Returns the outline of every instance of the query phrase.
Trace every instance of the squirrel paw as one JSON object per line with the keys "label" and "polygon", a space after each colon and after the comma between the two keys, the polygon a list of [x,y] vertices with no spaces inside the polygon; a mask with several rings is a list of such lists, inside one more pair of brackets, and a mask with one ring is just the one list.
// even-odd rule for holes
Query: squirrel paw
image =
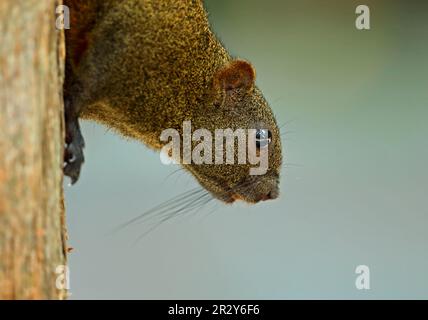
{"label": "squirrel paw", "polygon": [[[84,156],[83,152],[84,144],[84,140],[79,127],[71,129],[71,140],[66,140],[66,143],[64,153],[64,174],[71,178],[71,184],[75,184],[79,177],[82,165],[84,161]],[[70,132],[67,132],[67,138],[70,134]]]}
{"label": "squirrel paw", "polygon": [[84,144],[84,140],[80,130],[80,128],[77,117],[73,117],[73,119],[66,119],[66,137],[64,153],[64,166],[63,171],[66,176],[70,177],[71,181],[71,185],[75,184],[79,178],[81,168],[84,162],[84,156],[83,152]]}

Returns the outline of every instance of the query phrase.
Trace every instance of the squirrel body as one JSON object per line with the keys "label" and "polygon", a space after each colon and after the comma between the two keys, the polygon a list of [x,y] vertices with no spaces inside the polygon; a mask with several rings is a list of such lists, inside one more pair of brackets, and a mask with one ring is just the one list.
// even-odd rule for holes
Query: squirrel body
{"label": "squirrel body", "polygon": [[[206,12],[201,0],[125,0],[121,1],[111,0],[65,0],[64,4],[70,7],[71,29],[66,32],[66,77],[64,87],[66,107],[66,122],[74,123],[80,118],[93,120],[111,128],[124,136],[140,140],[152,149],[159,150],[165,143],[158,139],[164,129],[173,128],[180,132],[184,121],[191,120],[193,127],[214,130],[218,128],[267,128],[271,133],[273,142],[269,147],[269,170],[264,177],[248,177],[248,165],[182,165],[215,197],[226,202],[232,202],[238,198],[252,203],[277,197],[281,159],[280,133],[272,112],[261,92],[255,85],[255,72],[250,63],[232,57],[211,30]],[[70,153],[75,153],[74,137],[79,129],[76,122],[67,129],[67,142],[71,147]],[[80,170],[77,163],[68,163],[70,173],[77,180]],[[80,135],[78,142],[83,149],[83,139]],[[83,152],[79,157],[83,161]],[[246,189],[240,188],[245,183]],[[247,185],[254,185],[253,190]]]}

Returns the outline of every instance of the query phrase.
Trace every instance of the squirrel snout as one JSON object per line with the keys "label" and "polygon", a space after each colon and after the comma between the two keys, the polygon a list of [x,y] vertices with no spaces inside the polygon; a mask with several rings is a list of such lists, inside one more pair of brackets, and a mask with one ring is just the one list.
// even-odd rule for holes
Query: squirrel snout
{"label": "squirrel snout", "polygon": [[245,190],[245,192],[238,190],[232,194],[229,202],[233,202],[237,200],[241,200],[250,203],[257,203],[263,201],[272,200],[278,198],[279,194],[278,183],[267,183],[261,188]]}
{"label": "squirrel snout", "polygon": [[246,197],[249,202],[257,203],[257,202],[277,199],[279,195],[279,185],[276,179],[267,178],[255,183],[255,188],[251,190],[251,189],[246,192]]}

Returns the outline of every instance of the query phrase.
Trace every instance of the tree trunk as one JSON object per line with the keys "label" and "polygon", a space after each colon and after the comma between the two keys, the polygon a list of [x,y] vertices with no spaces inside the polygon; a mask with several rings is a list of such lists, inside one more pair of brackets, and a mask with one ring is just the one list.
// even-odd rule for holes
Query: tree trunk
{"label": "tree trunk", "polygon": [[56,272],[63,271],[66,264],[66,233],[62,185],[63,177],[62,173],[64,134],[62,92],[64,56],[65,54],[63,32],[55,27],[55,8],[59,4],[57,0],[0,0],[0,299],[61,299],[66,297],[67,292],[61,284],[64,277]]}

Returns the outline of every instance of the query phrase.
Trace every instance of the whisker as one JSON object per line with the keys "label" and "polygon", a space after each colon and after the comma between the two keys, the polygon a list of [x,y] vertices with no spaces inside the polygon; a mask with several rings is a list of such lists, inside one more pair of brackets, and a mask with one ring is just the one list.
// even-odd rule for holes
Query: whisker
{"label": "whisker", "polygon": [[180,168],[176,170],[175,170],[171,173],[167,175],[162,183],[164,183],[171,177],[179,172],[184,170],[184,168]]}
{"label": "whisker", "polygon": [[[135,245],[143,238],[158,227],[163,223],[171,219],[172,218],[176,217],[185,213],[189,213],[200,208],[204,206],[208,203],[213,199],[208,192],[200,196],[189,205],[189,202],[179,208],[174,210],[173,212],[165,212],[167,213],[162,215],[164,216],[148,230],[136,238],[133,244]],[[207,195],[209,197],[207,200]]]}
{"label": "whisker", "polygon": [[270,102],[271,105],[273,105],[280,101],[280,100],[284,98],[281,96],[277,98]]}
{"label": "whisker", "polygon": [[283,136],[296,133],[296,131],[284,131],[286,132],[281,132],[280,136],[282,137]]}
{"label": "whisker", "polygon": [[261,185],[261,181],[257,181],[254,185],[254,181],[252,184],[250,184],[242,189],[241,191],[242,193],[246,193],[250,188],[256,188],[260,183]]}
{"label": "whisker", "polygon": [[230,190],[229,190],[228,194],[231,195],[236,191],[237,188],[242,189],[243,192],[247,191],[250,187],[253,187],[254,183],[254,181],[250,180],[244,180],[236,185]]}
{"label": "whisker", "polygon": [[283,124],[279,126],[279,130],[280,129],[289,124],[295,121],[297,119],[291,119],[293,120],[289,120],[284,123]]}
{"label": "whisker", "polygon": [[289,163],[284,163],[284,166],[287,167],[305,167],[301,164]]}
{"label": "whisker", "polygon": [[170,216],[175,216],[187,210],[189,210],[193,209],[198,206],[201,200],[202,199],[208,195],[208,193],[204,193],[204,194],[197,196],[196,199],[191,198],[176,206],[175,207],[167,208],[156,214],[156,215],[161,217]]}
{"label": "whisker", "polygon": [[156,217],[161,217],[169,212],[173,210],[178,210],[178,208],[185,208],[190,205],[196,201],[202,196],[205,194],[201,195],[202,189],[201,190],[192,194],[182,198],[168,205],[158,209],[159,210],[154,210],[149,214],[151,215],[147,215],[138,221],[135,222],[135,224],[141,224],[147,221],[148,219]]}
{"label": "whisker", "polygon": [[170,206],[178,203],[179,204],[189,198],[199,193],[204,191],[204,190],[198,187],[198,188],[193,189],[183,193],[154,207],[143,213],[139,215],[120,225],[112,230],[111,233],[115,233],[132,224],[154,213],[156,213],[156,211],[162,210]]}
{"label": "whisker", "polygon": [[[202,221],[209,217],[210,216],[217,210],[218,210],[218,207],[219,203],[217,202],[215,202],[213,208],[204,215],[201,220]],[[214,200],[213,198],[212,200]]]}
{"label": "whisker", "polygon": [[201,199],[200,203],[198,206],[183,213],[190,217],[194,217],[199,211],[198,210],[204,207],[209,203],[215,199],[208,193],[207,193],[203,199]]}

